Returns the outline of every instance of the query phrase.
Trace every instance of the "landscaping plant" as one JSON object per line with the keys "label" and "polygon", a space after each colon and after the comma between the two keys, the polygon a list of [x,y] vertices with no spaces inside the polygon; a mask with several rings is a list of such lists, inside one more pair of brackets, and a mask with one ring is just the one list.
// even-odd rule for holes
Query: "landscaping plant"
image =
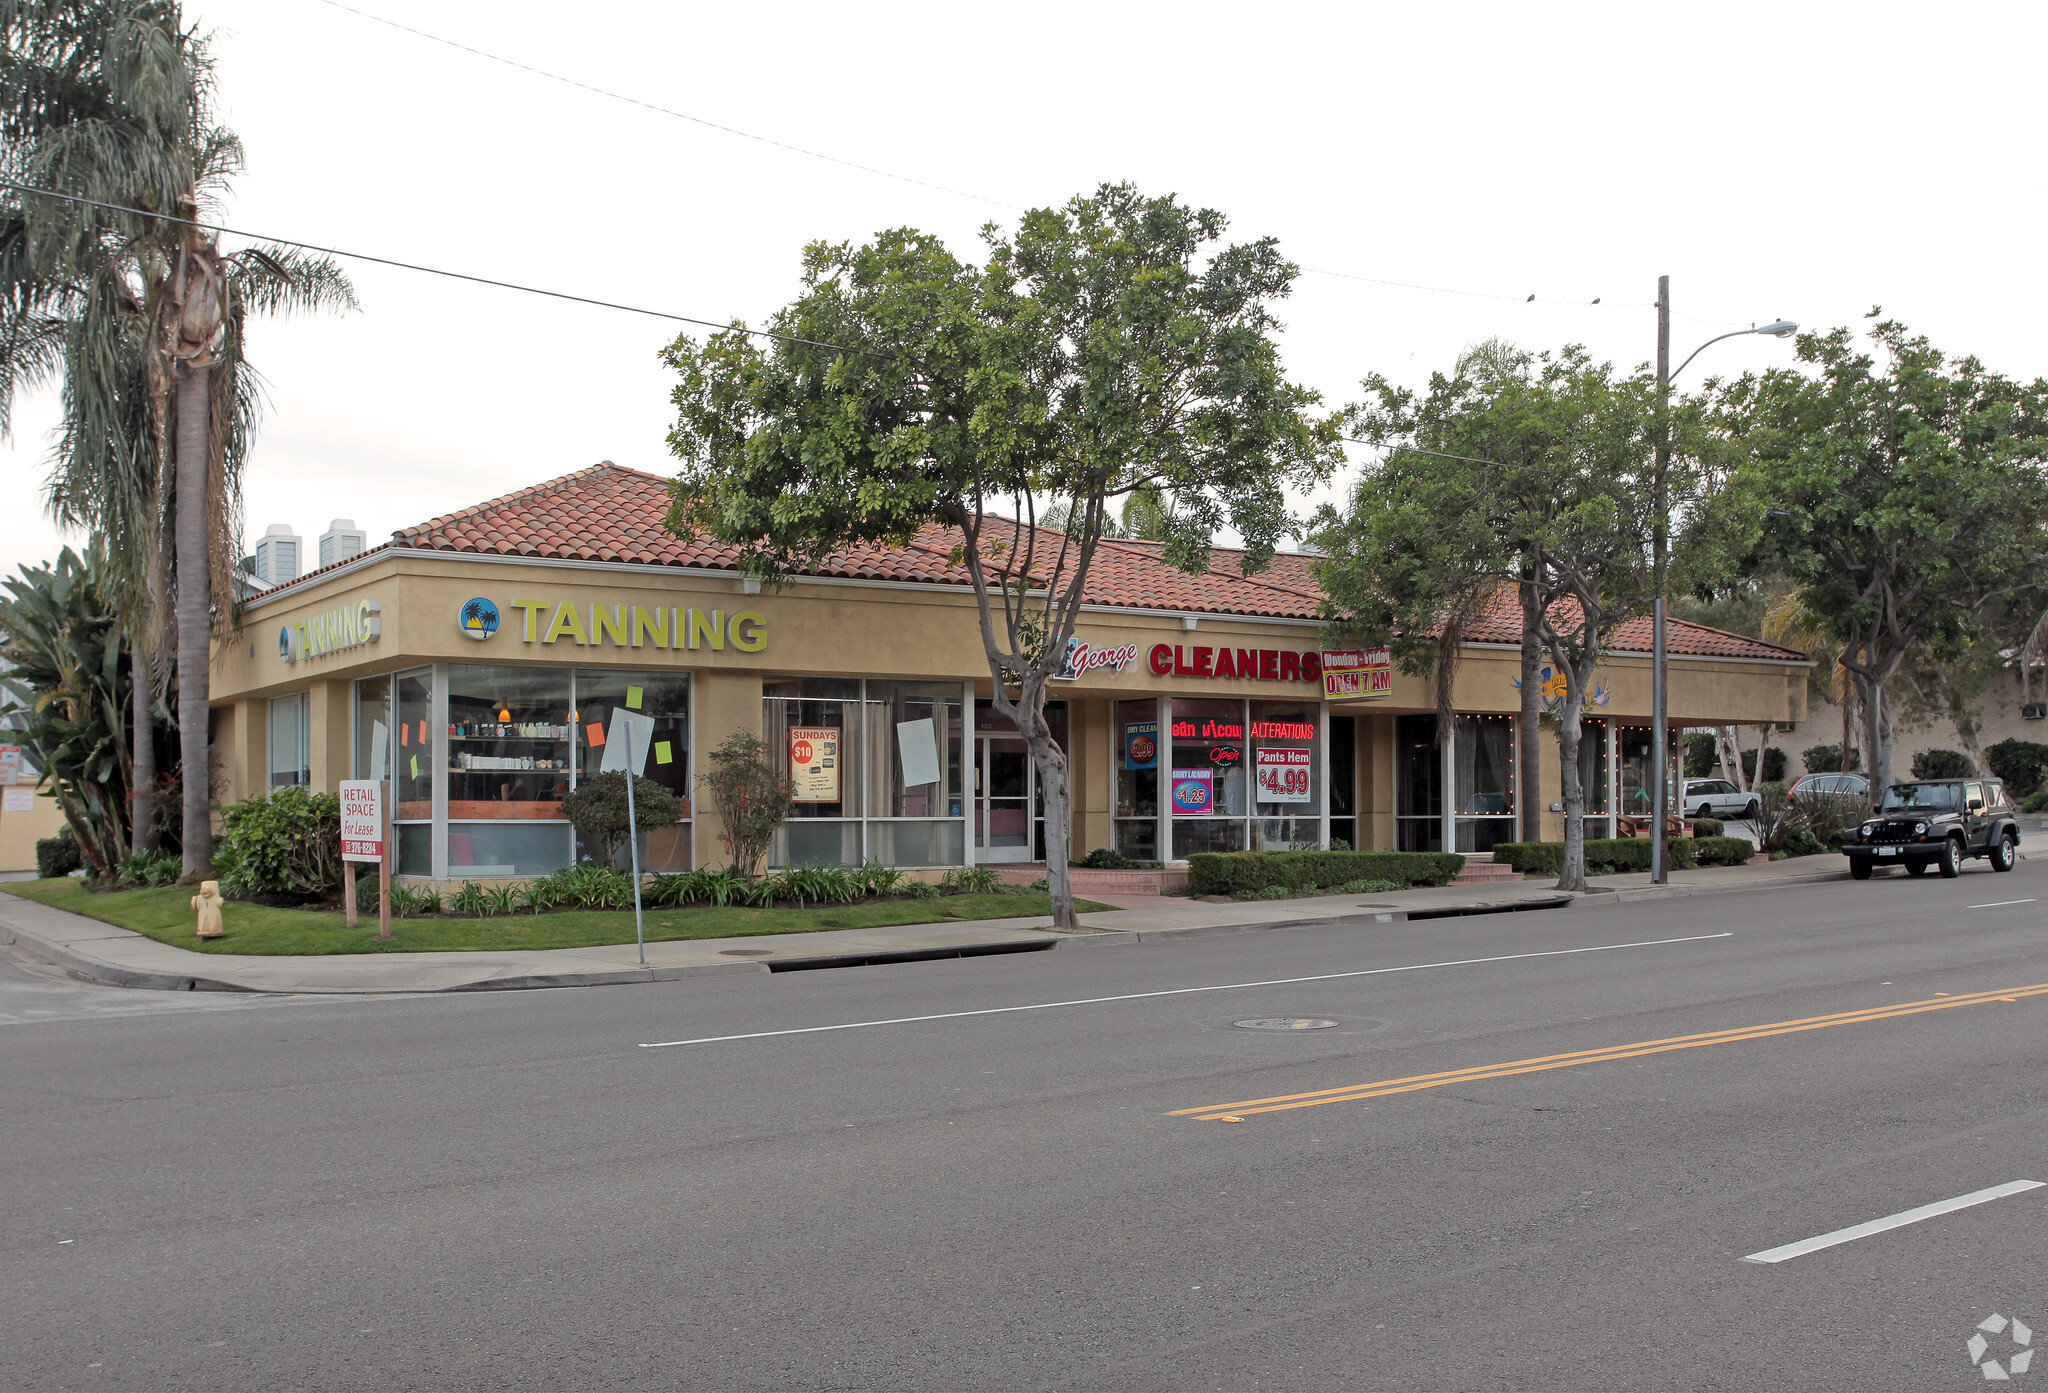
{"label": "landscaping plant", "polygon": [[720,837],[735,871],[745,880],[754,880],[777,829],[788,819],[793,806],[793,788],[778,764],[779,755],[758,734],[740,730],[709,751],[699,780],[709,791],[721,823]]}
{"label": "landscaping plant", "polygon": [[633,775],[632,793],[635,803],[629,819],[626,773],[616,771],[587,778],[560,800],[560,811],[586,842],[594,842],[601,848],[605,866],[616,868],[633,822],[642,832],[680,824],[684,815],[680,800],[664,786],[643,776]]}
{"label": "landscaping plant", "polygon": [[222,832],[215,854],[216,878],[229,896],[280,895],[323,896],[338,891],[341,883],[339,800],[335,794],[317,793],[302,785],[283,787],[222,810]]}

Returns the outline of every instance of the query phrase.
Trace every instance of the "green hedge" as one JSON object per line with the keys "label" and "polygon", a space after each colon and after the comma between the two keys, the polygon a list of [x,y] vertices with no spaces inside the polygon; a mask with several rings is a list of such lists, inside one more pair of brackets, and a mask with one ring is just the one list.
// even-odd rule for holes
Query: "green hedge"
{"label": "green hedge", "polygon": [[1191,891],[1198,895],[1234,895],[1242,891],[1258,892],[1276,887],[1292,891],[1332,888],[1364,880],[1385,881],[1404,887],[1450,884],[1464,864],[1464,856],[1445,853],[1303,851],[1297,852],[1198,853],[1189,857]]}
{"label": "green hedge", "polygon": [[[1650,870],[1651,841],[1647,838],[1622,838],[1618,839],[1589,839],[1584,843],[1588,874]],[[1564,843],[1560,842],[1498,844],[1491,849],[1495,862],[1504,862],[1525,873],[1554,876],[1562,873]],[[1673,869],[1688,869],[1697,865],[1695,839],[1679,837],[1668,841],[1670,864]]]}

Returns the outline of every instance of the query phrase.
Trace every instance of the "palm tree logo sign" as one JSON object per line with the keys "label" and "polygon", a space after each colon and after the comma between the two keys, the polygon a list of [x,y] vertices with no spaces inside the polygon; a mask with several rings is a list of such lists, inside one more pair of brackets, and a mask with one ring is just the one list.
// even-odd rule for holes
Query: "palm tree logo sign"
{"label": "palm tree logo sign", "polygon": [[472,639],[486,640],[497,632],[501,623],[500,610],[492,600],[477,596],[464,602],[460,609],[459,620],[463,632]]}

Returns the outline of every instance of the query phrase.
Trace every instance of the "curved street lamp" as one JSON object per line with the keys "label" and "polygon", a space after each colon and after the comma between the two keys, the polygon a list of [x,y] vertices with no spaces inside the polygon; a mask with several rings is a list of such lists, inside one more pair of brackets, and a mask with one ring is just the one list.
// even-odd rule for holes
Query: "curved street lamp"
{"label": "curved street lamp", "polygon": [[1796,322],[1784,320],[1727,333],[1706,341],[1681,362],[1676,372],[1669,369],[1670,325],[1669,275],[1658,278],[1658,427],[1655,444],[1653,561],[1655,592],[1653,619],[1653,805],[1656,811],[1653,819],[1651,883],[1663,884],[1668,882],[1669,750],[1666,611],[1667,605],[1668,501],[1665,482],[1668,459],[1668,408],[1670,381],[1707,347],[1724,339],[1756,333],[1784,338],[1798,331]]}

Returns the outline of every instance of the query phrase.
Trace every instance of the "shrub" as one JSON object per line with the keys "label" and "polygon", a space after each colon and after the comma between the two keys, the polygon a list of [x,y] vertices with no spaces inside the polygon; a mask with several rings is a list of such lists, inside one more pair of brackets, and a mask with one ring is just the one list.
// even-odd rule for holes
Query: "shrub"
{"label": "shrub", "polygon": [[1974,777],[1977,773],[1974,763],[1966,755],[1953,750],[1938,748],[1917,752],[1911,761],[1911,774],[1914,779],[1958,779]]}
{"label": "shrub", "polygon": [[808,903],[847,903],[858,897],[861,892],[857,872],[831,867],[798,867],[785,870],[776,880],[778,897],[792,900],[799,908]]}
{"label": "shrub", "polygon": [[[606,867],[618,866],[618,853],[629,834],[626,773],[615,771],[584,780],[560,801],[561,813],[586,841],[595,841],[601,848]],[[641,831],[679,824],[684,814],[680,802],[670,790],[650,779],[635,775],[631,786],[634,800],[633,817]]]}
{"label": "shrub", "polygon": [[1073,864],[1081,868],[1105,870],[1132,870],[1137,865],[1134,861],[1111,848],[1100,847],[1090,850],[1085,857]]}
{"label": "shrub", "polygon": [[972,867],[959,868],[945,872],[941,880],[941,887],[944,892],[958,894],[992,894],[997,892],[1002,882],[999,875],[992,866],[980,865]]}
{"label": "shrub", "polygon": [[939,898],[940,888],[927,882],[914,881],[904,885],[902,893],[908,898],[921,901]]}
{"label": "shrub", "polygon": [[[1840,745],[1819,745],[1807,749],[1801,758],[1807,773],[1826,773],[1845,772],[1842,767],[1842,751]],[[1849,752],[1848,773],[1860,770],[1860,752],[1852,747]]]}
{"label": "shrub", "polygon": [[1293,892],[1285,885],[1270,885],[1260,889],[1238,889],[1232,893],[1232,899],[1238,901],[1253,901],[1287,899]]}
{"label": "shrub", "polygon": [[791,813],[793,792],[789,779],[776,766],[777,753],[759,735],[740,730],[707,754],[699,780],[709,791],[722,823],[721,837],[735,870],[745,879],[754,879],[775,832]]}
{"label": "shrub", "polygon": [[1757,851],[1756,846],[1746,838],[1715,835],[1693,839],[1697,864],[1704,866],[1745,864]]}
{"label": "shrub", "polygon": [[223,830],[215,852],[216,877],[229,895],[322,895],[340,890],[343,863],[340,858],[338,797],[299,785],[281,788],[222,810]]}
{"label": "shrub", "polygon": [[[1652,845],[1649,838],[1588,839],[1584,842],[1587,874],[1608,874],[1650,870]],[[1558,877],[1563,871],[1564,843],[1560,842],[1498,844],[1491,849],[1495,862],[1503,862],[1524,873]],[[1674,837],[1667,840],[1668,861],[1671,869],[1691,869],[1697,864],[1696,839]]]}
{"label": "shrub", "polygon": [[562,903],[560,894],[550,878],[541,878],[527,883],[517,888],[518,902],[534,914],[553,909]]}
{"label": "shrub", "polygon": [[1462,867],[1465,857],[1447,853],[1301,851],[1293,852],[1198,853],[1189,857],[1190,890],[1194,895],[1235,895],[1238,890],[1261,890],[1277,885],[1292,890],[1331,888],[1363,879],[1381,880],[1399,887],[1448,884]]}
{"label": "shrub", "polygon": [[2025,798],[2042,789],[2044,766],[2048,766],[2048,745],[2008,738],[1987,748],[1983,753],[1994,775],[2000,778],[2013,796]]}
{"label": "shrub", "polygon": [[884,866],[877,860],[870,858],[852,873],[856,878],[861,894],[878,897],[892,895],[903,879],[904,872],[894,868]]}
{"label": "shrub", "polygon": [[67,824],[53,837],[37,840],[35,848],[38,875],[44,879],[67,876],[83,867],[83,857],[72,830]]}
{"label": "shrub", "polygon": [[2040,791],[2026,797],[2022,805],[2022,811],[2026,813],[2037,813],[2048,812],[2048,791]]}
{"label": "shrub", "polygon": [[1334,887],[1336,893],[1349,894],[1381,894],[1394,892],[1405,888],[1396,882],[1376,879],[1360,879]]}
{"label": "shrub", "polygon": [[486,914],[494,915],[501,914],[510,916],[515,913],[520,902],[516,887],[509,884],[503,884],[487,888],[484,893]]}
{"label": "shrub", "polygon": [[116,878],[119,884],[126,886],[162,886],[174,883],[182,873],[182,860],[178,855],[171,853],[145,854],[123,859],[116,868]]}
{"label": "shrub", "polygon": [[[1763,753],[1763,765],[1762,782],[1784,781],[1787,771],[1786,753],[1778,747],[1766,747]],[[1746,777],[1753,783],[1757,782],[1757,751],[1745,749],[1742,753],[1741,760]]]}
{"label": "shrub", "polygon": [[470,915],[482,917],[486,911],[485,893],[483,887],[472,881],[467,881],[449,897],[448,908],[451,913]]}
{"label": "shrub", "polygon": [[549,885],[556,905],[590,909],[614,909],[630,906],[633,896],[633,882],[630,876],[591,860],[555,872],[540,882]]}
{"label": "shrub", "polygon": [[1693,834],[1696,839],[1719,837],[1723,834],[1724,824],[1721,820],[1710,818],[1696,818],[1693,822]]}
{"label": "shrub", "polygon": [[430,889],[394,885],[391,890],[390,899],[392,914],[397,917],[419,917],[443,913],[442,897],[438,892]]}

